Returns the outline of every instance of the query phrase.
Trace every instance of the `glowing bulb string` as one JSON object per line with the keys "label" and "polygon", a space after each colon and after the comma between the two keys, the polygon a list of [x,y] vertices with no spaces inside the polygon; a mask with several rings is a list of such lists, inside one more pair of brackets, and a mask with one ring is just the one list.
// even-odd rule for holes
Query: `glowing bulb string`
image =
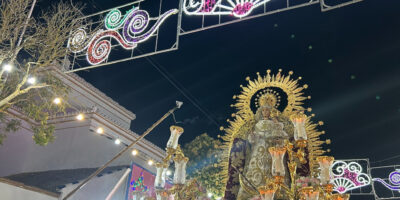
{"label": "glowing bulb string", "polygon": [[141,135],[127,147],[122,150],[115,156],[110,160],[107,162],[79,184],[76,188],[69,192],[63,199],[63,200],[67,200],[68,199],[79,190],[85,186],[91,179],[100,173],[113,162],[120,157],[127,151],[129,150],[146,136],[156,127],[163,121],[172,113],[176,110],[180,108],[181,105],[178,104],[178,101],[177,105],[166,113],[158,120],[153,124]]}
{"label": "glowing bulb string", "polygon": [[[204,109],[197,103],[198,101],[194,96],[190,94],[191,93],[174,78],[168,72],[165,68],[161,66],[158,62],[153,59],[149,57],[145,57],[145,58],[156,70],[160,72],[160,74],[170,82],[172,86],[173,86],[185,97],[202,113],[213,123],[218,127],[222,127],[221,126],[209,113],[204,107]],[[141,53],[143,52],[137,46],[137,50]],[[175,122],[177,121],[174,118]]]}

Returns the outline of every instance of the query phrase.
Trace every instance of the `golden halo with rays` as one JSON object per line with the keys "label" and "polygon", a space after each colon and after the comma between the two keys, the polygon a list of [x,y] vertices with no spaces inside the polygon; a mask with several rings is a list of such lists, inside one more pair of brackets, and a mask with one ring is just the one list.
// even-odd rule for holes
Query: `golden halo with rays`
{"label": "golden halo with rays", "polygon": [[270,89],[266,89],[259,93],[255,99],[255,103],[257,108],[261,106],[268,105],[275,108],[278,108],[280,104],[280,97],[279,93]]}
{"label": "golden halo with rays", "polygon": [[256,80],[250,80],[250,78],[245,78],[248,82],[248,86],[244,87],[242,85],[242,91],[240,95],[233,96],[237,103],[232,105],[238,110],[237,114],[243,116],[250,116],[254,114],[251,108],[251,101],[253,97],[258,91],[267,90],[267,92],[259,97],[264,97],[262,98],[258,98],[258,107],[260,104],[262,99],[263,102],[268,101],[271,103],[275,103],[275,107],[278,100],[276,94],[267,89],[272,87],[279,88],[287,95],[287,104],[283,111],[283,114],[288,116],[293,110],[304,110],[304,107],[302,107],[303,101],[308,98],[303,96],[303,90],[309,87],[307,85],[299,86],[298,81],[302,78],[294,79],[290,79],[293,74],[291,70],[287,76],[281,74],[281,70],[275,75],[271,75],[271,70],[266,70],[267,74],[265,76],[261,76],[258,72]]}
{"label": "golden halo with rays", "polygon": [[[256,107],[268,104],[273,107],[277,108],[279,106],[280,98],[279,94],[267,88],[280,88],[287,96],[287,104],[283,110],[282,116],[289,119],[292,114],[305,111],[305,109],[302,105],[304,100],[312,98],[309,96],[305,98],[303,91],[308,88],[307,84],[300,86],[298,81],[303,78],[292,79],[293,72],[291,70],[286,76],[282,74],[282,69],[275,75],[271,75],[271,70],[268,69],[266,75],[262,76],[258,72],[256,80],[251,80],[247,76],[248,85],[245,87],[241,85],[242,93],[233,97],[237,102],[230,107],[235,107],[237,111],[233,116],[234,120],[227,120],[229,124],[228,128],[221,127],[221,131],[223,130],[227,133],[221,137],[224,142],[221,146],[223,153],[219,165],[222,169],[221,173],[218,175],[223,182],[227,184],[228,176],[229,162],[230,152],[232,148],[234,140],[237,138],[246,139],[246,134],[251,130],[255,123],[254,113],[251,108],[251,102],[255,94],[256,96],[255,101]],[[319,166],[316,157],[323,155],[331,150],[323,150],[322,145],[325,144],[330,144],[330,140],[321,141],[319,136],[326,133],[317,129],[318,125],[322,125],[323,122],[315,123],[311,120],[314,114],[306,118],[306,129],[308,140],[307,149],[309,153],[308,157],[310,170],[314,176],[319,172]],[[306,109],[310,112],[311,108]]]}

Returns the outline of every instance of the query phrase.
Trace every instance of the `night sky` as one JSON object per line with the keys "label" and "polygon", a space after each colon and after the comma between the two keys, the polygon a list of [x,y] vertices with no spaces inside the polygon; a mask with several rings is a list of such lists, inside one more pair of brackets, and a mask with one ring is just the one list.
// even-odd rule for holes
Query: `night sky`
{"label": "night sky", "polygon": [[[183,107],[175,113],[176,119],[186,131],[180,140],[182,144],[205,132],[216,138],[221,133],[219,126],[227,126],[226,120],[234,110],[230,106],[234,101],[231,97],[240,92],[239,84],[246,84],[245,76],[256,78],[256,71],[265,74],[265,70],[270,69],[275,73],[281,68],[285,74],[292,69],[296,76],[303,76],[302,83],[310,85],[305,94],[313,96],[306,106],[311,106],[316,116],[315,120],[322,120],[326,124],[321,128],[327,132],[323,139],[332,139],[331,154],[338,159],[351,158],[370,158],[372,162],[396,156],[400,150],[400,0],[366,0],[360,3],[327,12],[321,12],[319,4],[249,20],[180,37],[179,50],[150,57],[158,67],[167,72],[177,85],[201,107],[202,112],[186,98],[144,58],[77,73],[126,108],[138,116],[132,123],[131,129],[140,134],[174,105],[176,99],[184,102]],[[175,123],[171,116],[145,138],[163,148],[169,136],[169,126]],[[126,0],[115,1],[103,0],[90,0],[86,8],[87,13],[104,10],[130,2]],[[371,164],[376,165],[400,163],[400,155],[397,159]]]}

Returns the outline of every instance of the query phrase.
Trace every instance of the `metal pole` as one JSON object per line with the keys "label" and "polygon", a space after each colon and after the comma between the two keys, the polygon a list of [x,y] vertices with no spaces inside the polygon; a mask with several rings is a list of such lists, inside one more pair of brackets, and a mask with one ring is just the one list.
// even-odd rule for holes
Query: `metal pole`
{"label": "metal pole", "polygon": [[114,157],[101,167],[93,173],[81,183],[73,190],[64,197],[63,200],[67,200],[69,198],[75,193],[86,185],[93,177],[97,175],[102,171],[110,164],[121,156],[127,151],[130,149],[142,139],[147,135],[157,126],[165,119],[176,110],[180,108],[182,104],[182,102],[180,102],[176,101],[177,106],[170,110],[161,118],[150,127],[138,138],[127,147],[121,151]]}
{"label": "metal pole", "polygon": [[120,179],[109,194],[106,198],[106,200],[111,200],[112,197],[123,182],[124,180],[127,176],[131,170],[132,169],[128,168]]}

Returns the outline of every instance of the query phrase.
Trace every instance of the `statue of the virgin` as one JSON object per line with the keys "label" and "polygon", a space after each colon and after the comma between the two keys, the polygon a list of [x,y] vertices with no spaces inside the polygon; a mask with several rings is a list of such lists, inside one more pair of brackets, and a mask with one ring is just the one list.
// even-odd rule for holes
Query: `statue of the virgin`
{"label": "statue of the virgin", "polygon": [[[279,148],[285,151],[285,141],[294,142],[294,126],[290,118],[291,111],[297,110],[304,110],[299,102],[305,98],[300,96],[303,88],[297,89],[297,80],[288,81],[281,77],[280,73],[274,77],[269,75],[269,70],[267,76],[263,78],[259,76],[259,78],[253,82],[250,81],[248,88],[245,88],[234,106],[238,108],[240,116],[236,117],[235,122],[231,123],[231,128],[227,132],[229,136],[225,139],[228,143],[227,147],[229,151],[227,166],[227,180],[225,191],[224,199],[229,200],[247,200],[259,195],[258,190],[259,187],[265,185],[266,181],[278,176],[283,177],[283,181],[288,185],[290,181],[290,176],[285,160],[279,170],[274,169],[271,148]],[[268,89],[268,87],[280,90],[286,93],[287,100],[285,108],[279,111],[280,95],[272,89]],[[306,161],[298,165],[297,172],[299,176],[309,174],[309,164],[307,159]],[[250,105],[252,101],[256,106],[256,111],[254,114]],[[276,198],[279,199],[285,199],[284,195]],[[253,98],[256,94],[258,98]],[[282,157],[286,154],[282,152]],[[287,160],[286,156],[282,159]],[[308,152],[306,152],[306,159]]]}

